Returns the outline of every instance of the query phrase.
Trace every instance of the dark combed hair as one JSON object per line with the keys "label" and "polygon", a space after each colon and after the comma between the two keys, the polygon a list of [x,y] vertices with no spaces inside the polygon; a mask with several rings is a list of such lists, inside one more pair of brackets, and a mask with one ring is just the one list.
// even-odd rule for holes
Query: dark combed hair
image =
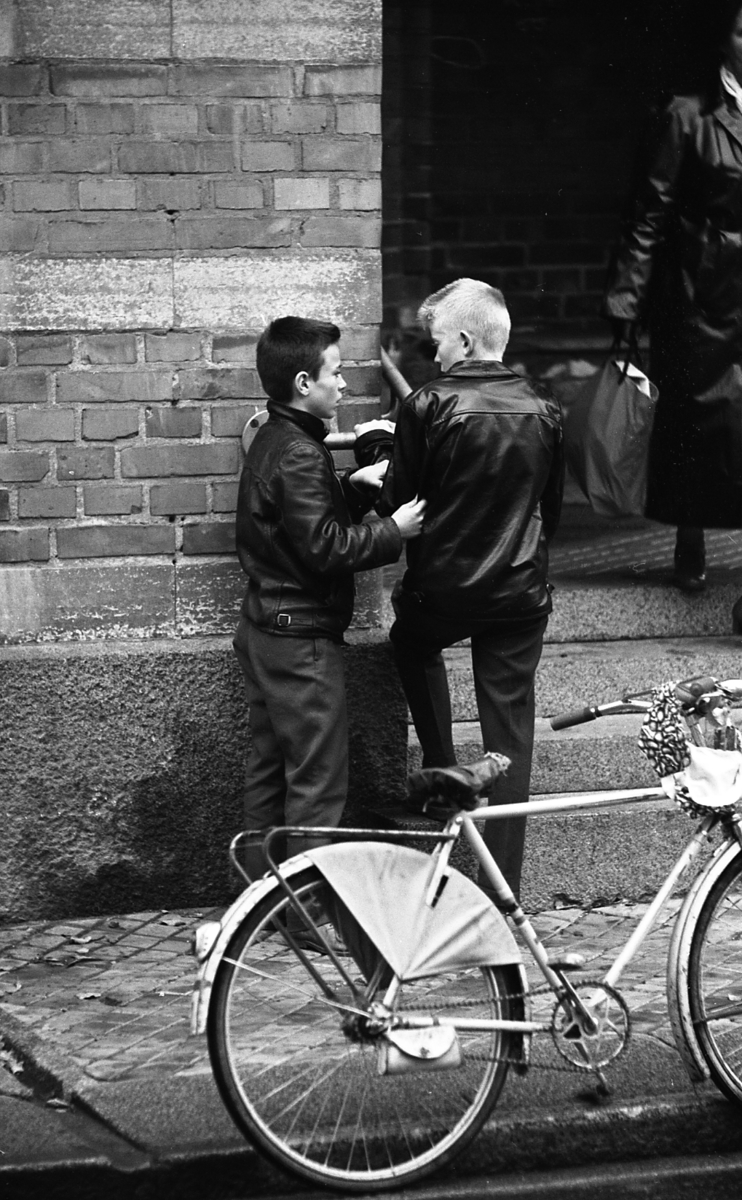
{"label": "dark combed hair", "polygon": [[275,319],[264,331],[257,344],[256,363],[258,374],[264,390],[271,399],[281,403],[290,403],[293,397],[293,383],[298,373],[305,372],[313,379],[317,379],[325,350],[340,340],[340,330],[332,323],[292,316]]}

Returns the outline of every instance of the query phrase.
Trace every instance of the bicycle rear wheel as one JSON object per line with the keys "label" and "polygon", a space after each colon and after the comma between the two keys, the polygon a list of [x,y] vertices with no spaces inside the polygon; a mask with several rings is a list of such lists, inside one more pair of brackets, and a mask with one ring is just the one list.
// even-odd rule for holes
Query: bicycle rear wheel
{"label": "bicycle rear wheel", "polygon": [[[220,1093],[236,1124],[274,1163],[316,1183],[358,1192],[411,1183],[452,1158],[475,1136],[485,1122],[503,1086],[517,1035],[498,1031],[458,1033],[463,1059],[458,1068],[396,1075],[379,1075],[375,1040],[352,1040],[342,1030],[343,1013],[331,1004],[280,935],[270,932],[286,913],[287,903],[279,886],[248,915],[231,941],[216,975],[209,1012],[208,1037],[213,1069]],[[455,972],[401,986],[396,1007],[442,1017],[509,1018],[521,1015],[522,1002],[509,996],[517,987],[518,974],[511,969],[485,967]],[[313,866],[292,879],[292,885],[311,911],[328,910],[332,901],[325,879]],[[315,954],[311,960],[341,1002],[350,1002],[349,989],[328,956]],[[351,958],[345,958],[349,975],[364,986],[367,981]]]}
{"label": "bicycle rear wheel", "polygon": [[714,1082],[729,1099],[742,1104],[742,855],[737,855],[720,876],[702,906],[691,942],[688,969],[689,1004],[694,1031]]}

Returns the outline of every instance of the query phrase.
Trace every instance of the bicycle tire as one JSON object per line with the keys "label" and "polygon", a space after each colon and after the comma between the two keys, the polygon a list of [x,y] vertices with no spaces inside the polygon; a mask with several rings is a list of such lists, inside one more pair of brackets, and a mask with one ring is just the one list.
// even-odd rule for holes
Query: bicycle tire
{"label": "bicycle tire", "polygon": [[714,1083],[731,1100],[742,1105],[742,855],[737,855],[728,865],[711,888],[702,905],[691,941],[688,965],[689,1006],[694,1032]]}
{"label": "bicycle tire", "polygon": [[[279,885],[247,915],[230,942],[215,977],[207,1029],[213,1071],[221,1096],[236,1125],[273,1163],[315,1183],[348,1191],[371,1191],[410,1184],[445,1164],[465,1147],[484,1125],[501,1091],[520,1035],[501,1031],[459,1033],[463,1062],[457,1069],[394,1075],[377,1074],[375,1045],[348,1039],[341,1029],[341,1015],[326,1002],[318,986],[279,934],[267,937],[287,906]],[[508,967],[477,967],[401,986],[399,1006],[423,1006],[433,1015],[522,1016],[523,1002],[517,995],[519,973]],[[329,885],[313,866],[294,876],[291,883],[305,904],[327,906]],[[340,996],[348,992],[329,956],[313,955],[312,962]],[[345,959],[355,980],[359,970],[352,959]]]}

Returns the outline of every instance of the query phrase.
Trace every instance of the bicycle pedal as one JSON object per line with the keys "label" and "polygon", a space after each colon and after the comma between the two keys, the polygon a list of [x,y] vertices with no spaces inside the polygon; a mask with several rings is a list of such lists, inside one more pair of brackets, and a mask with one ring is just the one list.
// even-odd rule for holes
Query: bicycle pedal
{"label": "bicycle pedal", "polygon": [[551,969],[564,972],[579,969],[585,964],[585,957],[575,952],[563,952],[558,957],[553,959],[549,958],[548,964]]}

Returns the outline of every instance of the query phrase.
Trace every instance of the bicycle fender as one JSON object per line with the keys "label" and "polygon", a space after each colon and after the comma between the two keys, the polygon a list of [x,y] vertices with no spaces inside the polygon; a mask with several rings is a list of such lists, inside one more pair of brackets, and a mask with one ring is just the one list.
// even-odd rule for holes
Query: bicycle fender
{"label": "bicycle fender", "polygon": [[[196,948],[199,964],[197,976],[194,982],[191,1006],[191,1034],[196,1035],[205,1033],[214,978],[228,945],[237,929],[252,909],[264,899],[276,886],[276,878],[269,873],[246,888],[225,912],[219,922],[211,922],[198,928],[196,932]],[[288,878],[312,865],[308,857],[303,853],[281,864],[281,874]]]}
{"label": "bicycle fender", "polygon": [[521,964],[522,954],[502,914],[479,887],[455,868],[448,867],[432,902],[427,893],[436,868],[433,857],[408,847],[380,842],[358,843],[348,842],[307,850],[308,856],[399,978],[404,981],[437,975],[464,966]]}
{"label": "bicycle fender", "polygon": [[675,1043],[684,1065],[692,1081],[701,1082],[710,1078],[710,1073],[693,1027],[688,990],[688,966],[692,939],[701,910],[711,889],[733,859],[742,852],[738,843],[726,841],[719,846],[690,887],[674,925],[668,953],[667,970],[667,995],[669,1015]]}

